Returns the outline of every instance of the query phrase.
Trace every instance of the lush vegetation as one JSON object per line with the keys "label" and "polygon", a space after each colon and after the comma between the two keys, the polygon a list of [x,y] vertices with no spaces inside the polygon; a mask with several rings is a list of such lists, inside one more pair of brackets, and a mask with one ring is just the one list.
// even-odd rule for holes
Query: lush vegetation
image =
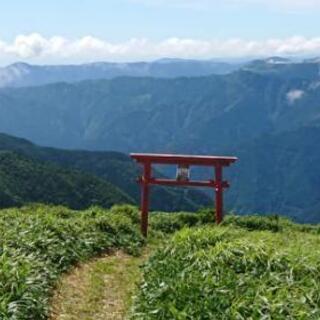
{"label": "lush vegetation", "polygon": [[243,218],[233,217],[226,220],[225,225],[220,227],[206,226],[183,230],[177,233],[165,248],[157,251],[144,267],[144,280],[139,289],[133,310],[132,319],[164,320],[171,319],[187,320],[206,319],[320,319],[320,254],[318,249],[320,244],[320,226],[300,226],[274,216],[270,218],[250,217]]}

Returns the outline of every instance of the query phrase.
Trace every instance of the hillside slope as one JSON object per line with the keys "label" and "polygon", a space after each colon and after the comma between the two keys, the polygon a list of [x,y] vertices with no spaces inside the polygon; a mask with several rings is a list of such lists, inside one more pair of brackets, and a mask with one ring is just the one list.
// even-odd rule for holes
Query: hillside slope
{"label": "hillside slope", "polygon": [[38,202],[49,204],[56,204],[65,205],[74,209],[81,209],[86,208],[92,205],[97,205],[108,208],[115,204],[122,203],[133,203],[132,199],[118,188],[103,180],[90,175],[75,171],[64,169],[51,165],[38,162],[21,155],[8,151],[0,151],[0,207],[8,207],[24,205],[24,204]]}
{"label": "hillside slope", "polygon": [[[102,152],[74,151],[50,148],[42,147],[36,145],[26,140],[17,138],[4,134],[0,134],[0,150],[8,150],[13,151],[33,159],[37,162],[42,162],[54,164],[66,169],[79,170],[102,179],[110,185],[114,186],[130,197],[137,205],[140,200],[140,189],[136,180],[140,173],[140,169],[127,155],[116,152]],[[169,211],[182,210],[195,210],[202,206],[212,205],[212,200],[203,193],[192,189],[181,189],[156,187],[152,189],[151,207],[158,210],[165,210]]]}

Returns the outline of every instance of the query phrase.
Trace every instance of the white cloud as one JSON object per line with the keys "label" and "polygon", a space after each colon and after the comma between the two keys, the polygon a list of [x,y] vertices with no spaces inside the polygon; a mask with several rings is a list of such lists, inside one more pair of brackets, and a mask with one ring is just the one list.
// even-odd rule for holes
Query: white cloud
{"label": "white cloud", "polygon": [[305,93],[303,90],[302,90],[294,89],[296,90],[292,90],[287,93],[287,99],[290,104],[292,104],[296,102],[298,100],[302,98]]}
{"label": "white cloud", "polygon": [[126,60],[135,60],[152,59],[166,57],[194,58],[235,57],[250,57],[280,55],[284,56],[297,55],[320,55],[320,37],[312,38],[297,37],[292,37],[284,39],[269,39],[261,41],[253,41],[241,39],[217,40],[219,39],[207,40],[203,40],[176,38],[171,38],[156,42],[145,39],[131,39],[125,42],[113,43],[91,36],[86,36],[79,39],[69,39],[64,37],[58,36],[47,38],[37,33],[17,36],[12,43],[5,42],[0,40],[0,61],[6,61],[25,60],[35,62],[47,62],[111,60],[123,61]]}

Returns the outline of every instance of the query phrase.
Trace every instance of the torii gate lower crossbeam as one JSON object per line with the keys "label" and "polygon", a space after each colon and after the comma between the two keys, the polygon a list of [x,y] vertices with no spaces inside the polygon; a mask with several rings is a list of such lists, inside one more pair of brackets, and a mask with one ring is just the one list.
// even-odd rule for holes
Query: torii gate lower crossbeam
{"label": "torii gate lower crossbeam", "polygon": [[[201,187],[210,187],[215,189],[216,219],[216,223],[219,224],[223,221],[223,189],[229,187],[229,183],[227,181],[223,181],[223,167],[228,166],[236,161],[237,157],[205,156],[177,155],[167,154],[153,154],[133,153],[129,155],[143,166],[143,175],[139,179],[141,186],[141,232],[147,238],[148,228],[149,202],[149,189],[150,185],[184,186]],[[191,165],[202,166],[210,166],[215,168],[215,175],[214,180],[202,181],[189,180],[189,177],[183,177],[183,179],[170,179],[154,178],[152,175],[152,164],[159,164],[176,165],[180,168],[188,169]]]}

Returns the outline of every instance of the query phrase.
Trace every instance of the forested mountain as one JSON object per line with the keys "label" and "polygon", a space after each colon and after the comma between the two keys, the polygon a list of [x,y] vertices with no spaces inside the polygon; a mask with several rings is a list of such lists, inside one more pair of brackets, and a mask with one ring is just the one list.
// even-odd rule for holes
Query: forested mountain
{"label": "forested mountain", "polygon": [[[87,188],[94,184],[90,179],[102,186],[106,189],[111,189],[104,192],[104,197],[108,199],[114,199],[112,203],[125,202],[138,204],[140,200],[140,189],[136,181],[137,178],[141,173],[138,166],[126,155],[118,152],[102,152],[72,151],[41,147],[34,144],[26,140],[13,137],[4,134],[0,134],[0,150],[13,152],[22,155],[23,161],[30,164],[28,167],[28,176],[21,175],[12,167],[8,168],[9,179],[11,179],[11,175],[16,176],[15,181],[18,189],[21,184],[20,179],[27,185],[30,180],[30,193],[34,182],[38,184],[37,189],[46,195],[50,193],[52,188],[46,188],[46,181],[41,183],[42,180],[47,180],[46,175],[50,176],[50,180],[54,180],[54,173],[60,172],[62,168],[66,168],[66,177],[69,175],[73,178],[77,176],[74,170],[79,173],[79,180],[84,180],[83,175],[87,180],[88,186],[81,190],[80,193],[84,192],[83,197],[87,197],[86,201],[89,203],[94,198],[92,193],[85,194]],[[194,210],[202,206],[212,205],[212,200],[202,192],[190,189],[181,189],[158,187],[152,188],[151,207],[155,209],[171,211],[180,210]],[[68,183],[65,187],[61,181],[61,195],[70,185]],[[123,195],[122,202],[120,196],[110,196],[111,193],[115,193],[116,190]],[[106,206],[110,203],[97,201],[97,204]],[[6,168],[3,162],[0,168],[0,173]],[[72,206],[78,201],[78,198],[72,198]],[[41,168],[41,176],[37,176],[38,168]],[[52,191],[52,200],[56,192]],[[76,187],[74,193],[79,192]],[[41,196],[37,195],[38,199],[41,200]],[[69,197],[68,192],[65,197]],[[81,205],[82,209],[86,205]],[[35,176],[32,175],[35,170]]]}
{"label": "forested mountain", "polygon": [[0,87],[8,87],[35,86],[58,82],[73,82],[91,79],[110,79],[121,76],[146,77],[150,77],[171,78],[183,76],[200,76],[214,74],[226,74],[239,68],[238,64],[225,63],[223,62],[174,59],[162,59],[152,62],[120,63],[109,63],[105,62],[77,65],[68,65],[46,66],[32,65],[24,63],[16,63],[0,69]]}
{"label": "forested mountain", "polygon": [[320,150],[319,146],[320,138],[320,127],[302,127],[296,130],[273,134],[266,134],[245,145],[239,147],[235,152],[239,158],[238,162],[230,173],[230,178],[232,186],[227,193],[228,202],[238,213],[248,213],[248,208],[254,213],[279,213],[290,216],[300,222],[320,222]]}
{"label": "forested mountain", "polygon": [[[230,170],[233,186],[228,193],[230,208],[242,212],[255,212],[262,213],[277,212],[293,216],[302,221],[320,221],[319,179],[320,171],[317,167],[318,151],[318,132],[320,125],[320,79],[318,62],[289,63],[277,60],[253,61],[243,69],[229,74],[192,78],[159,79],[151,78],[119,78],[111,80],[86,81],[72,84],[60,83],[38,87],[18,88],[4,88],[0,90],[0,131],[27,138],[39,144],[57,147],[96,150],[114,150],[124,152],[168,152],[235,155],[239,156],[239,163]],[[81,163],[81,154],[75,162]]]}

